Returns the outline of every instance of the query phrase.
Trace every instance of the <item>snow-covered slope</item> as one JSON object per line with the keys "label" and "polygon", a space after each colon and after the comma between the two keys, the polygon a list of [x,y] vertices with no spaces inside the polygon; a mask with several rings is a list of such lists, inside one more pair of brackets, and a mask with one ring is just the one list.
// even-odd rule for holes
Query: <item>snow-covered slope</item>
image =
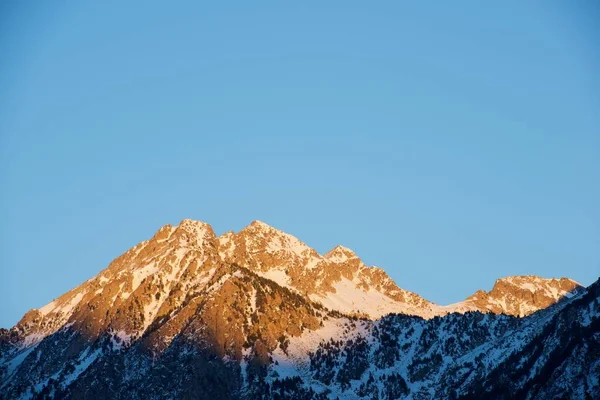
{"label": "snow-covered slope", "polygon": [[326,393],[328,398],[350,399],[441,398],[499,398],[503,399],[522,398],[548,399],[553,398],[600,398],[600,280],[586,290],[582,290],[563,302],[526,318],[517,318],[504,315],[475,313],[449,315],[428,320],[408,316],[391,315],[376,321],[343,319],[330,321],[322,330],[290,340],[287,354],[280,350],[275,352],[279,364],[271,366],[267,381],[293,376],[301,377],[296,390],[312,389],[316,393]]}

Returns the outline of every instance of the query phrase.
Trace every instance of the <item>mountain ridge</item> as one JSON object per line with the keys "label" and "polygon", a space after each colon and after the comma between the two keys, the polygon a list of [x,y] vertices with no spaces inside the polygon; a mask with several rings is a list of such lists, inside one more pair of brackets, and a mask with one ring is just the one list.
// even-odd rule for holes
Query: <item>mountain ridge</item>
{"label": "mountain ridge", "polygon": [[[180,247],[185,243],[202,251],[205,244],[218,248],[217,252],[224,261],[245,266],[262,276],[290,289],[306,294],[308,285],[298,281],[304,278],[312,278],[309,282],[310,286],[316,286],[314,293],[309,293],[313,300],[328,303],[334,310],[337,305],[322,296],[323,293],[348,289],[343,287],[332,288],[330,282],[324,284],[322,280],[333,280],[337,283],[350,281],[360,288],[368,290],[373,282],[377,285],[387,285],[389,291],[413,297],[418,305],[424,306],[427,312],[420,315],[428,318],[450,312],[479,311],[502,312],[522,316],[546,307],[571,291],[581,286],[570,278],[544,278],[533,275],[509,276],[497,279],[492,289],[488,292],[479,290],[467,297],[461,302],[448,305],[438,305],[423,298],[415,293],[400,289],[382,268],[365,265],[354,251],[341,245],[336,246],[322,255],[296,238],[261,221],[255,220],[238,232],[229,231],[217,236],[209,223],[184,218],[177,226],[166,224],[159,229],[152,238],[141,242],[111,262],[109,266],[132,251],[144,246],[151,241],[155,241],[154,250],[174,234],[178,237]],[[545,292],[547,298],[537,304],[528,304],[528,308],[522,312],[518,307],[501,307],[498,299],[500,290],[498,286],[515,279],[520,281],[529,280],[524,284],[535,282],[539,287],[534,287],[533,294],[540,290]],[[304,269],[312,270],[319,265],[324,268],[330,268],[328,272],[330,276],[323,277],[306,276]],[[237,245],[244,241],[242,248],[248,254],[233,254]],[[36,310],[43,314],[51,308],[52,302]],[[484,301],[491,297],[496,299],[496,304],[488,304]],[[376,312],[372,316],[362,311],[362,314],[375,318],[384,315]],[[259,238],[259,243],[248,243],[248,238]],[[305,273],[292,278],[290,269],[297,273]],[[390,312],[404,312],[399,305],[397,309],[390,310]],[[337,311],[353,313],[353,310],[346,308]],[[101,275],[103,272],[83,283],[83,285]],[[139,283],[135,280],[132,284],[134,290]],[[354,277],[357,273],[368,276]],[[141,276],[152,271],[140,272]],[[550,290],[560,288],[559,292]],[[73,303],[77,303],[78,299],[73,299]],[[360,308],[355,314],[361,314]],[[387,298],[389,293],[383,293]]]}

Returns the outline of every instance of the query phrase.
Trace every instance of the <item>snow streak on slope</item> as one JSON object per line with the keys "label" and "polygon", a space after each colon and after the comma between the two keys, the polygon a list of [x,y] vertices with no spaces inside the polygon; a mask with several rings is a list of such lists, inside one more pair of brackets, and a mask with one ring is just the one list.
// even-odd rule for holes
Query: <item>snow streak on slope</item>
{"label": "snow streak on slope", "polygon": [[390,298],[379,291],[370,288],[366,290],[360,288],[360,282],[343,278],[333,285],[334,292],[326,295],[311,295],[310,298],[315,301],[320,302],[329,309],[352,315],[365,315],[375,319],[391,313],[400,313],[412,315],[419,315],[423,317],[432,317],[434,313],[428,313],[426,309],[421,308],[408,304],[403,304]]}

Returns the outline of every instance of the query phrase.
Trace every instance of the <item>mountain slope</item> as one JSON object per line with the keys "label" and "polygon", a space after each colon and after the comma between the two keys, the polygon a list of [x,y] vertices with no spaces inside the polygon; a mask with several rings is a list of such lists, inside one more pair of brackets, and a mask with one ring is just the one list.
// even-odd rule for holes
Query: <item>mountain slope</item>
{"label": "mountain slope", "polygon": [[[303,385],[329,393],[330,398],[377,398],[381,399],[408,398],[422,399],[437,398],[509,399],[520,398],[538,399],[559,398],[600,398],[600,285],[598,281],[587,289],[547,309],[525,318],[475,312],[449,315],[428,320],[402,315],[389,315],[377,321],[348,321],[344,327],[320,342],[305,358],[311,367],[304,370],[300,364],[290,375],[290,367],[285,362],[273,367],[270,376],[298,375]],[[304,338],[292,339],[290,348],[302,342]]]}

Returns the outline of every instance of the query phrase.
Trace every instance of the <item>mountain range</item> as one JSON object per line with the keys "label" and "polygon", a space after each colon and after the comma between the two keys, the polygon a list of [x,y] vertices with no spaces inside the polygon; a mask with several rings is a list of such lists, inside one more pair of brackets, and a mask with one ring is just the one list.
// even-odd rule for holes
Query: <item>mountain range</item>
{"label": "mountain range", "polygon": [[0,329],[0,398],[141,398],[305,399],[554,398],[600,398],[600,282],[585,288],[569,278],[549,279],[533,276],[515,276],[498,279],[490,292],[480,290],[455,305],[438,305],[399,287],[382,268],[365,265],[353,251],[340,245],[322,255],[294,237],[257,220],[241,230],[217,236],[209,224],[184,219],[178,226],[164,225],[153,237],[129,249],[96,276],[40,308],[28,311],[13,329]]}

